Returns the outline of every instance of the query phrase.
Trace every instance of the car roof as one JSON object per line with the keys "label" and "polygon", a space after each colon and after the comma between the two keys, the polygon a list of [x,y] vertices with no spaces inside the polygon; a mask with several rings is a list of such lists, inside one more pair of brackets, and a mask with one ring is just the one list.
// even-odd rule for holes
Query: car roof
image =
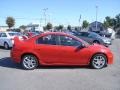
{"label": "car roof", "polygon": [[68,37],[69,34],[62,32],[47,32],[39,34],[42,36],[51,34],[62,35],[67,35]]}

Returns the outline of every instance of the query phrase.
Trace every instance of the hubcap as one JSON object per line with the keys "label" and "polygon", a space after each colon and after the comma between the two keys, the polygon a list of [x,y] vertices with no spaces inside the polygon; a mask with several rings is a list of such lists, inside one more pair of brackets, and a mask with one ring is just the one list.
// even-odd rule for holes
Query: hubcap
{"label": "hubcap", "polygon": [[93,64],[95,68],[101,68],[105,65],[106,59],[102,56],[95,56],[93,60]]}
{"label": "hubcap", "polygon": [[32,56],[26,56],[23,60],[23,64],[25,68],[30,69],[35,68],[37,64],[36,59]]}
{"label": "hubcap", "polygon": [[8,49],[8,46],[5,42],[5,47],[4,45],[5,49]]}

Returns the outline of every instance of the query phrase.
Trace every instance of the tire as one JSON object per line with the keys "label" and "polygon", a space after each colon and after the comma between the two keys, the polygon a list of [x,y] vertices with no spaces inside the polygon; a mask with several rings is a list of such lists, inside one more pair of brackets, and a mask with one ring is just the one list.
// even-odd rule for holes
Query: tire
{"label": "tire", "polygon": [[106,66],[107,66],[107,57],[103,54],[97,54],[93,56],[91,60],[91,63],[90,64],[92,68],[96,69],[100,69]]}
{"label": "tire", "polygon": [[94,41],[93,42],[93,43],[100,44],[100,42],[96,40]]}
{"label": "tire", "polygon": [[5,42],[4,45],[4,49],[8,50],[9,48],[9,46],[7,42]]}
{"label": "tire", "polygon": [[25,55],[24,57],[23,55],[22,62],[21,63],[23,68],[27,70],[31,70],[35,69],[38,65],[38,59],[33,55]]}

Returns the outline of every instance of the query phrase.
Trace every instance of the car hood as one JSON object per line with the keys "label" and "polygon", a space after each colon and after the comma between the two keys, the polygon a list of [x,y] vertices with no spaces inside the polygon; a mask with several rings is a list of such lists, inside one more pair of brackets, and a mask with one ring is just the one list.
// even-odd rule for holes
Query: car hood
{"label": "car hood", "polygon": [[110,49],[109,48],[99,44],[91,44],[93,45],[89,45],[88,48],[94,51],[95,50],[96,51],[100,51],[105,52],[106,51],[110,51]]}
{"label": "car hood", "polygon": [[102,41],[103,40],[111,41],[111,39],[106,37],[101,37]]}

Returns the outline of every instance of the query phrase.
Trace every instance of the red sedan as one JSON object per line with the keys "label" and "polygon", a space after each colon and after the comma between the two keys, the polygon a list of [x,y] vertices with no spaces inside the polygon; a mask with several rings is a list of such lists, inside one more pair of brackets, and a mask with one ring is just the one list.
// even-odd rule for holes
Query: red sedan
{"label": "red sedan", "polygon": [[21,64],[22,65],[24,69],[28,69],[29,70],[34,69],[39,65],[63,65],[61,66],[66,65],[72,66],[79,65],[91,65],[93,68],[98,69],[102,68],[108,64],[113,64],[113,55],[110,50],[110,49],[98,44],[91,45],[80,39],[74,36],[59,32],[48,32],[50,33],[45,33],[38,35],[26,40],[22,41],[20,41],[16,36],[14,45],[11,51],[11,56],[14,61]]}

